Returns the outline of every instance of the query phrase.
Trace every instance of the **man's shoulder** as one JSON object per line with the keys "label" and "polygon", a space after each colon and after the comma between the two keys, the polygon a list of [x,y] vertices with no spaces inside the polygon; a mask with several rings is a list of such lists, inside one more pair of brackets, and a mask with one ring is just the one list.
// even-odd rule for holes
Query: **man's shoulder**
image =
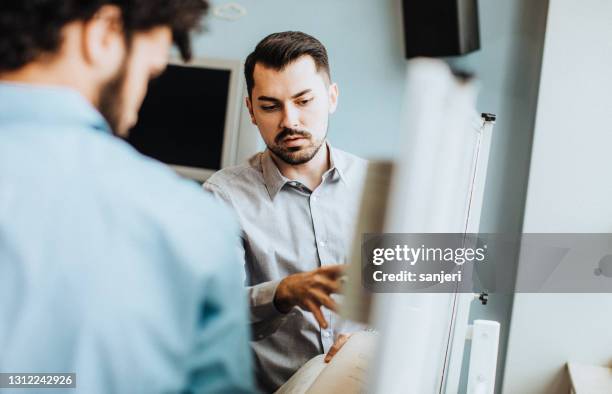
{"label": "man's shoulder", "polygon": [[255,185],[264,184],[263,173],[261,165],[261,159],[262,151],[252,156],[245,162],[239,165],[227,167],[216,172],[205,182],[205,188],[209,188],[220,189],[222,192],[229,193],[245,189],[252,189]]}
{"label": "man's shoulder", "polygon": [[335,156],[343,160],[345,164],[354,166],[363,167],[367,167],[367,160],[349,152],[339,149],[335,147],[332,147]]}
{"label": "man's shoulder", "polygon": [[[122,242],[131,242],[135,239],[160,245],[159,239],[177,239],[192,240],[189,245],[201,243],[202,234],[225,235],[238,229],[232,212],[202,190],[197,183],[182,179],[166,165],[139,153],[126,142],[107,133],[80,128],[46,128],[50,130],[30,130],[25,138],[6,136],[7,145],[0,144],[0,176],[6,175],[4,184],[29,198],[18,207],[30,206],[23,220],[40,214],[40,207],[50,207],[44,213],[50,223],[56,222],[58,226],[67,225],[61,230],[86,238],[91,234],[79,233],[80,229],[92,227],[101,239],[117,237]],[[18,174],[3,170],[2,164],[12,161],[14,166],[22,170]],[[36,203],[29,197],[35,189],[38,193]],[[8,159],[2,153],[9,150],[14,151]],[[75,220],[69,224],[65,219],[67,215]],[[28,159],[27,152],[31,155],[37,160]]]}
{"label": "man's shoulder", "polygon": [[366,175],[368,165],[368,161],[356,155],[334,147],[332,147],[335,162],[335,164],[346,177],[357,180],[357,182],[362,182]]}
{"label": "man's shoulder", "polygon": [[194,231],[197,227],[201,230],[209,224],[215,223],[219,224],[226,223],[231,227],[232,214],[216,200],[202,191],[197,183],[180,177],[165,164],[142,155],[123,141],[112,138],[100,143],[106,145],[100,160],[107,160],[107,167],[100,169],[103,164],[99,161],[90,164],[99,171],[95,179],[99,186],[100,197],[104,199],[108,198],[114,201],[113,208],[118,214],[135,215],[143,215],[152,221],[156,221],[163,225],[175,224],[174,229],[181,225]]}

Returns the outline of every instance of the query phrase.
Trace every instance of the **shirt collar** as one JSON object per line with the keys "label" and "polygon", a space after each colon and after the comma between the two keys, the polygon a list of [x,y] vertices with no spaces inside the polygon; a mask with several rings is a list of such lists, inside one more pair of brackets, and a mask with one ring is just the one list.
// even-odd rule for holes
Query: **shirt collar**
{"label": "shirt collar", "polygon": [[286,183],[291,181],[282,174],[272,159],[270,151],[267,149],[262,153],[260,155],[261,165],[263,176],[264,182],[271,199],[273,200],[284,185]]}
{"label": "shirt collar", "polygon": [[0,82],[0,123],[23,122],[32,122],[48,124],[58,124],[72,126],[88,127],[102,132],[111,133],[109,125],[98,111],[78,92],[69,88],[28,84]]}
{"label": "shirt collar", "polygon": [[[278,168],[272,158],[269,149],[267,149],[260,154],[260,160],[264,182],[271,199],[273,200],[285,184],[292,182],[292,181],[283,175]],[[330,153],[330,169],[323,174],[323,183],[329,180],[346,182],[343,173],[343,169],[346,164],[342,159],[342,155],[339,155],[335,149],[326,141],[326,144]]]}
{"label": "shirt collar", "polygon": [[344,183],[346,183],[345,174],[344,174],[347,163],[345,161],[343,156],[334,148],[327,142],[328,149],[330,153],[330,170],[327,172],[331,173],[332,180],[340,180]]}

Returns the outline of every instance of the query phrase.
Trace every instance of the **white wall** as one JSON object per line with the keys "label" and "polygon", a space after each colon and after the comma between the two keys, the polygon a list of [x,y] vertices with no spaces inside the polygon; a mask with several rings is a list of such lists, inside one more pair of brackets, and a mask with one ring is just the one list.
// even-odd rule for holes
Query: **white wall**
{"label": "white wall", "polygon": [[[523,230],[525,232],[612,232],[612,108],[612,3],[608,0],[550,0],[537,114]],[[515,296],[503,389],[503,393],[567,393],[568,384],[563,365],[568,361],[607,365],[612,361],[612,294],[523,294]]]}

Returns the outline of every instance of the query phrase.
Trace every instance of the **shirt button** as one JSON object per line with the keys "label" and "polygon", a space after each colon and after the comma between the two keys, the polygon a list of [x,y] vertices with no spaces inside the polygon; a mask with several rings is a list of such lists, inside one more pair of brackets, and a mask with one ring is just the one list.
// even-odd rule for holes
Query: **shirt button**
{"label": "shirt button", "polygon": [[323,331],[322,335],[327,338],[329,338],[331,335],[332,334],[328,331]]}
{"label": "shirt button", "polygon": [[325,247],[326,245],[325,241],[320,241],[319,244],[321,247]]}
{"label": "shirt button", "polygon": [[317,201],[317,197],[316,196],[312,196],[311,198],[312,202],[316,202]]}

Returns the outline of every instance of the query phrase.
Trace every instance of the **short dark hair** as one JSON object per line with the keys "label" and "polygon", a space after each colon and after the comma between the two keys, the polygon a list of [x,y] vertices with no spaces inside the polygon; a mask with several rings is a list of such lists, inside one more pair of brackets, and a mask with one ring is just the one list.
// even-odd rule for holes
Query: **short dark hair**
{"label": "short dark hair", "polygon": [[311,56],[315,63],[318,72],[324,71],[329,81],[331,78],[328,56],[326,49],[320,41],[313,37],[302,32],[294,31],[288,31],[284,32],[274,33],[269,35],[259,42],[254,50],[246,59],[244,70],[248,93],[250,98],[254,84],[254,70],[257,63],[276,70],[281,70],[286,66],[301,57],[305,55]]}
{"label": "short dark hair", "polygon": [[191,58],[190,32],[198,27],[201,19],[208,9],[208,0],[1,0],[0,5],[0,71],[8,71],[15,70],[37,59],[40,55],[57,51],[61,43],[61,31],[66,24],[74,21],[91,19],[102,6],[113,5],[121,8],[123,28],[127,39],[135,32],[148,30],[158,26],[167,26],[172,29],[174,42],[179,49],[183,58],[187,60]]}

